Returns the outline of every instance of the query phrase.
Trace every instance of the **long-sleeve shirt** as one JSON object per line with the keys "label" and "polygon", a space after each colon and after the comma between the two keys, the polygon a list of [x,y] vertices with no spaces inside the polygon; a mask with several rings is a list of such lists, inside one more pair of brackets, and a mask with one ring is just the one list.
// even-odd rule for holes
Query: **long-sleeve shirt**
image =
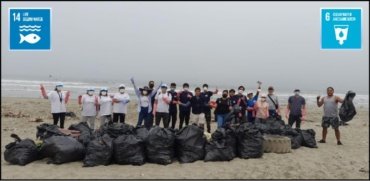
{"label": "long-sleeve shirt", "polygon": [[[135,93],[138,99],[138,104],[137,111],[140,112],[141,108],[142,104],[141,106],[141,101],[143,96],[141,94],[140,90],[139,90],[134,82],[132,82],[134,87]],[[148,94],[148,98],[150,98],[150,100],[154,99],[154,97],[159,89],[161,84],[163,83],[161,82],[157,88],[153,91],[152,91]],[[152,110],[152,104],[150,103],[148,107],[148,112],[149,114]]]}
{"label": "long-sleeve shirt", "polygon": [[193,94],[189,91],[183,91],[179,93],[179,100],[182,104],[179,105],[179,108],[180,112],[190,112],[191,110],[191,97],[193,97]]}
{"label": "long-sleeve shirt", "polygon": [[177,104],[173,102],[175,101],[178,101],[179,100],[178,95],[179,94],[175,91],[171,90],[167,92],[172,96],[170,97],[172,97],[169,109],[169,112],[174,113],[172,112],[177,112]]}

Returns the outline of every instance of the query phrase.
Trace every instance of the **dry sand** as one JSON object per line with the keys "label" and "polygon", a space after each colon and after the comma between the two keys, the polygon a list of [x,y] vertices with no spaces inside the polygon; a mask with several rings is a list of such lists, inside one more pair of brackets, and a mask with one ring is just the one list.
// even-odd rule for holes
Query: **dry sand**
{"label": "dry sand", "polygon": [[[319,144],[319,149],[314,149],[303,147],[286,154],[265,153],[261,159],[241,159],[237,158],[229,162],[210,162],[198,161],[194,163],[182,164],[176,161],[168,166],[147,163],[141,166],[119,165],[100,166],[87,168],[82,167],[82,162],[76,162],[57,165],[47,164],[47,159],[36,161],[24,166],[8,165],[3,156],[6,144],[14,140],[10,137],[10,133],[16,133],[22,138],[28,138],[35,139],[37,125],[42,123],[29,121],[41,118],[48,123],[52,123],[49,101],[42,99],[10,98],[2,97],[1,106],[1,175],[3,179],[99,179],[156,179],[160,178],[167,179],[183,179],[187,178],[212,179],[369,179],[369,110],[365,108],[358,108],[358,115],[351,121],[349,126],[341,127],[343,146],[337,146],[333,130],[329,130],[327,144]],[[320,125],[322,112],[322,108],[313,107],[308,107],[308,121],[303,123],[302,129],[313,128],[316,132],[316,140],[321,139],[321,129]],[[129,113],[126,120],[132,124],[137,122],[136,103],[131,101],[129,108]],[[75,99],[68,104],[67,109],[76,113],[79,118],[80,111]],[[31,117],[9,118],[4,115],[9,112],[25,114]],[[66,118],[65,127],[78,122],[78,119]],[[212,122],[213,131],[217,123]]]}

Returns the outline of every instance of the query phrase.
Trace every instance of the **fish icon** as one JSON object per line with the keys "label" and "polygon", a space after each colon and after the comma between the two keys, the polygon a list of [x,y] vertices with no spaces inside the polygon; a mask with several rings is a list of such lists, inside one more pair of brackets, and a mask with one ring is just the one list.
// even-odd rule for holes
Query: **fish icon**
{"label": "fish icon", "polygon": [[20,35],[20,40],[19,44],[23,43],[25,41],[31,44],[34,44],[38,42],[39,40],[40,42],[41,37],[36,34],[32,33],[30,34],[29,34],[25,36],[21,34]]}

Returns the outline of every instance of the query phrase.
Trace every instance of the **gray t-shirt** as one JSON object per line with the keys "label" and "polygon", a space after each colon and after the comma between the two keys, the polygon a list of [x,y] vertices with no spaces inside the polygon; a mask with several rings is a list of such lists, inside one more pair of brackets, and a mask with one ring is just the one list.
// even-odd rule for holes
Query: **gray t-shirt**
{"label": "gray t-shirt", "polygon": [[[268,95],[267,94],[266,101],[269,105],[269,110],[276,110],[276,108],[275,104],[278,106],[279,106],[278,97],[276,95],[272,94],[273,95]],[[276,103],[274,104],[272,101],[272,100]],[[272,98],[270,100],[269,96]]]}
{"label": "gray t-shirt", "polygon": [[290,105],[290,115],[301,116],[302,116],[302,112],[301,110],[303,105],[305,105],[305,99],[301,96],[295,97],[297,96],[290,96],[288,100],[288,102]]}

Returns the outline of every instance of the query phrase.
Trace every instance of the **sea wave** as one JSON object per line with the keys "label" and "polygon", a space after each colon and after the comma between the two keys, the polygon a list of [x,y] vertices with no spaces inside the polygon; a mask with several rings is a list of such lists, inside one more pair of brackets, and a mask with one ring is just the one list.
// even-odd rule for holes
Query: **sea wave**
{"label": "sea wave", "polygon": [[18,30],[21,32],[25,31],[26,32],[30,31],[34,32],[35,31],[39,32],[42,30],[40,29],[22,29]]}
{"label": "sea wave", "polygon": [[34,26],[30,25],[22,25],[18,27],[21,28],[41,28],[41,26],[33,25]]}

